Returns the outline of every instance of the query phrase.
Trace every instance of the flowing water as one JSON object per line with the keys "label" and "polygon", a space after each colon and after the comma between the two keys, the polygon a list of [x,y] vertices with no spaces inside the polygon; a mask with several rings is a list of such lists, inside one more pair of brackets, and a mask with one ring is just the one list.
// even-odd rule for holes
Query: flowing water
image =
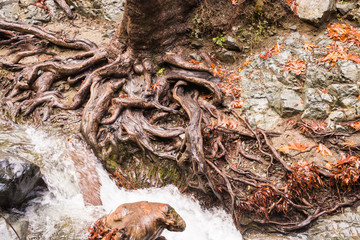
{"label": "flowing water", "polygon": [[[20,215],[23,215],[22,221],[28,222],[27,239],[67,239],[86,239],[88,229],[96,219],[111,212],[119,205],[127,202],[146,201],[169,203],[183,217],[187,224],[186,230],[180,233],[170,232],[165,230],[163,235],[170,240],[188,240],[195,239],[199,240],[242,239],[241,234],[237,231],[232,222],[232,217],[223,210],[219,209],[206,210],[202,209],[197,201],[189,196],[182,196],[176,187],[170,186],[163,188],[144,189],[133,191],[129,191],[118,189],[89,149],[82,143],[76,140],[74,136],[65,136],[53,131],[22,126],[0,126],[0,150],[6,152],[20,156],[40,166],[45,181],[49,190],[44,192],[40,196],[32,200],[29,205]],[[4,220],[0,218],[0,239],[17,239],[11,229],[6,225]],[[95,206],[88,203],[99,202],[103,205]],[[89,197],[84,195],[95,195]]]}

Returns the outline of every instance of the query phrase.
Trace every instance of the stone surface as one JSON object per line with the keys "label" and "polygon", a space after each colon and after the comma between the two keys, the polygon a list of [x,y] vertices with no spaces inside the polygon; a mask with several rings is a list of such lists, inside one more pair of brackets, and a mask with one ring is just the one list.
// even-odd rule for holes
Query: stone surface
{"label": "stone surface", "polygon": [[224,47],[229,50],[240,51],[240,47],[238,43],[237,39],[236,39],[232,37],[227,35],[227,36],[224,37],[225,40],[223,44]]}
{"label": "stone surface", "polygon": [[222,49],[216,52],[216,58],[221,61],[228,64],[231,64],[235,62],[235,57],[233,53],[229,51],[227,51],[223,49]]}
{"label": "stone surface", "polygon": [[77,12],[87,17],[100,17],[107,20],[116,22],[120,22],[122,18],[124,9],[124,6],[125,0],[68,0],[69,4],[74,6],[75,8],[75,12]]}
{"label": "stone surface", "polygon": [[301,117],[301,118],[306,119],[324,119],[329,115],[330,111],[330,106],[327,104],[322,102],[318,102],[312,104],[307,107]]}
{"label": "stone surface", "polygon": [[360,64],[355,63],[352,61],[346,61],[342,60],[344,61],[339,61],[341,74],[345,79],[349,80],[354,83],[356,83],[360,78],[360,68],[358,65]]}
{"label": "stone surface", "polygon": [[303,111],[304,107],[303,102],[301,98],[295,91],[288,89],[283,89],[276,94],[272,96],[269,96],[268,99],[270,104],[280,116],[285,117],[290,117],[299,113]]}
{"label": "stone surface", "polygon": [[147,239],[152,240],[158,239],[165,228],[170,231],[180,232],[185,230],[186,226],[185,222],[181,217],[171,206],[167,204],[147,202],[147,201],[122,204],[112,213],[99,219],[96,224],[102,224],[105,228],[110,230],[117,229],[114,239],[118,240],[123,239]]}
{"label": "stone surface", "polygon": [[337,10],[343,15],[344,15],[353,9],[354,9],[355,5],[352,3],[337,3],[336,6]]}
{"label": "stone surface", "polygon": [[15,207],[21,205],[26,198],[29,193],[41,182],[41,175],[39,167],[31,163],[26,162],[26,160],[21,159],[16,156],[12,155],[2,152],[0,152],[0,207],[6,208],[9,207]]}
{"label": "stone surface", "polygon": [[335,10],[335,0],[323,0],[319,1],[307,0],[297,0],[298,8],[297,14],[299,18],[312,24],[316,26],[318,26],[325,22],[329,16],[330,16],[331,12]]}
{"label": "stone surface", "polygon": [[356,98],[359,94],[359,89],[357,85],[355,84],[333,84],[329,86],[328,89],[329,94],[333,95],[338,98],[340,99],[346,97],[352,96],[356,96]]}

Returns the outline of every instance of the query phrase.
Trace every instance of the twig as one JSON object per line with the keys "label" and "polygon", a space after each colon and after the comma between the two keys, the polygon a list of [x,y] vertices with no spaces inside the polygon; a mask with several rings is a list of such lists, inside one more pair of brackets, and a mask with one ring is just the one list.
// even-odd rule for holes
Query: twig
{"label": "twig", "polygon": [[5,217],[5,216],[0,213],[0,217],[1,217],[5,220],[6,224],[8,224],[14,232],[19,240],[21,240],[21,239],[17,232],[12,225]]}

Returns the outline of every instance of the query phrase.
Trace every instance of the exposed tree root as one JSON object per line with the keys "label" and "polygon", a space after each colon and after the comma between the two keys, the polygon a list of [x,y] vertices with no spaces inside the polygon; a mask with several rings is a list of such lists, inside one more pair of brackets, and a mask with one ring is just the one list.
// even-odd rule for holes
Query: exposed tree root
{"label": "exposed tree root", "polygon": [[[238,227],[242,225],[240,214],[249,213],[254,221],[272,226],[282,232],[294,231],[307,226],[319,217],[355,203],[359,197],[347,202],[324,197],[324,193],[319,194],[319,198],[314,197],[315,191],[328,191],[333,195],[337,195],[333,187],[339,185],[334,176],[339,172],[328,172],[308,164],[299,164],[291,165],[286,157],[281,155],[271,143],[271,138],[280,134],[252,128],[247,121],[235,111],[227,112],[223,105],[223,95],[217,84],[222,81],[213,75],[211,69],[206,63],[194,64],[171,52],[156,55],[156,64],[146,54],[125,41],[112,40],[110,44],[101,48],[86,40],[72,40],[40,28],[17,23],[0,20],[0,45],[20,46],[27,51],[11,51],[10,55],[15,55],[9,63],[1,63],[0,67],[6,69],[19,72],[3,94],[3,101],[10,107],[13,114],[31,115],[37,108],[44,108],[43,120],[48,119],[53,108],[69,110],[82,109],[81,132],[101,160],[120,159],[119,145],[128,142],[135,143],[147,155],[176,162],[189,173],[188,187],[198,188],[207,193],[212,192],[216,198],[229,208]],[[53,53],[46,50],[52,44],[60,47],[86,51],[62,61]],[[72,99],[67,99],[65,95],[58,92],[54,86],[57,81],[65,81],[77,92]],[[33,64],[22,64],[21,59],[40,54],[52,55],[52,59]],[[340,136],[332,133],[320,133],[314,130],[310,133],[322,139]],[[164,65],[167,69],[162,76],[156,75],[155,64]],[[26,34],[30,34],[30,44],[42,42],[40,48],[31,48]],[[329,179],[337,183],[332,186],[323,183]],[[357,144],[351,150],[358,151]],[[299,217],[300,221],[295,221],[293,216]],[[311,208],[316,210],[313,214]],[[121,180],[124,184],[128,181]]]}

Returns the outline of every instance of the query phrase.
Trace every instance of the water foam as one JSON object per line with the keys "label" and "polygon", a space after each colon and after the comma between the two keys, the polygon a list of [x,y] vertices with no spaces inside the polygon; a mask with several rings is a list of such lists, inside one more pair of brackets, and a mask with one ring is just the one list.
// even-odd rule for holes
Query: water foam
{"label": "water foam", "polygon": [[234,240],[242,239],[241,235],[234,227],[231,216],[221,209],[204,210],[196,200],[190,196],[181,195],[175,186],[169,186],[162,188],[154,188],[129,191],[118,189],[114,182],[110,179],[101,164],[97,162],[94,156],[89,156],[86,146],[81,144],[76,147],[78,153],[82,151],[88,155],[88,164],[95,167],[101,184],[100,192],[103,206],[89,206],[85,204],[79,186],[79,181],[73,161],[67,153],[73,143],[70,143],[66,137],[55,134],[51,131],[46,131],[28,127],[16,127],[15,129],[4,131],[0,129],[0,143],[4,139],[13,143],[0,146],[11,150],[35,163],[40,166],[49,190],[40,197],[34,199],[26,211],[26,216],[30,223],[29,227],[30,233],[29,239],[86,239],[87,230],[96,219],[114,210],[122,203],[141,201],[161,202],[170,204],[183,217],[187,224],[185,232],[176,233],[165,230],[163,235],[170,240],[182,240],[186,239],[209,240],[221,239]]}

